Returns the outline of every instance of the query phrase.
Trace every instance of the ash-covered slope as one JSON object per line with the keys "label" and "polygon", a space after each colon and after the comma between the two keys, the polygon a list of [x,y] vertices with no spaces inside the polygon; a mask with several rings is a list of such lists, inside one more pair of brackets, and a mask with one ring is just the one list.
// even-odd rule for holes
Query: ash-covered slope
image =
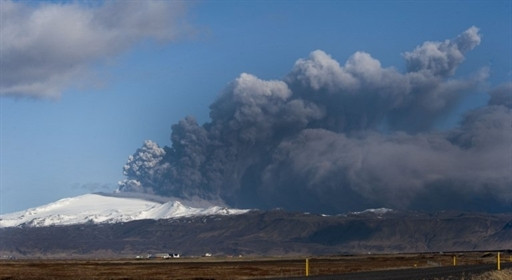
{"label": "ash-covered slope", "polygon": [[124,223],[71,225],[67,226],[4,228],[0,228],[0,254],[21,257],[57,257],[61,258],[82,257],[132,257],[139,254],[169,252],[180,253],[186,256],[201,255],[207,252],[218,255],[324,255],[354,253],[381,253],[439,251],[485,250],[508,249],[512,248],[512,214],[491,214],[444,212],[432,214],[412,212],[384,211],[368,211],[335,216],[295,213],[276,211],[252,211],[239,215],[209,216],[154,220],[141,220]]}
{"label": "ash-covered slope", "polygon": [[174,200],[166,201],[162,198],[147,196],[135,196],[131,197],[125,194],[88,194],[70,198],[66,198],[49,204],[14,213],[0,215],[0,227],[35,226],[33,227],[47,226],[81,224],[90,223],[110,223],[127,222],[136,220],[149,219],[155,220],[182,217],[202,216],[209,215],[224,215],[239,214],[247,212],[248,210],[229,209],[224,207],[209,205],[205,202],[202,203],[204,207],[193,207],[188,205],[201,204],[198,202],[190,202]]}

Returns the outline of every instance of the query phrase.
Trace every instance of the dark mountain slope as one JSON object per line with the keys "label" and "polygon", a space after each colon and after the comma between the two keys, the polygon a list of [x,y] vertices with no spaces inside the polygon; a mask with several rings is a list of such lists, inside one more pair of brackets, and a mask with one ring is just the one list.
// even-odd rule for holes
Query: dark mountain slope
{"label": "dark mountain slope", "polygon": [[0,229],[0,254],[30,257],[46,256],[51,257],[106,257],[131,256],[144,253],[177,252],[187,255],[200,255],[206,252],[228,255],[287,255],[312,254],[319,255],[349,253],[368,253],[431,251],[477,250],[507,249],[512,247],[512,215],[502,214],[456,213],[443,212],[434,214],[390,212],[384,214],[368,213],[332,216],[293,213],[278,210],[269,212],[253,211],[246,214],[233,216],[216,216],[162,220],[144,220],[115,224],[92,224],[65,226],[41,227],[7,228]]}

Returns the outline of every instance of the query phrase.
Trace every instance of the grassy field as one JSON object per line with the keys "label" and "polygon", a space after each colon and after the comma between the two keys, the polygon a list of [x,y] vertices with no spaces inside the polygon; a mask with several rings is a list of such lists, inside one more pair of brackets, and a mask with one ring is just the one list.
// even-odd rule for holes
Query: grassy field
{"label": "grassy field", "polygon": [[504,269],[506,270],[499,271],[495,271],[487,272],[483,274],[472,278],[472,280],[508,280],[512,279],[512,269]]}
{"label": "grassy field", "polygon": [[[187,258],[164,260],[8,260],[0,261],[0,279],[245,279],[270,277],[301,276],[305,275],[305,258]],[[360,271],[421,267],[448,266],[453,265],[453,256],[455,256],[457,265],[491,263],[495,262],[495,254],[473,253],[458,254],[405,254],[346,256],[309,258],[310,270],[310,275],[328,275]],[[478,278],[480,279],[499,279],[497,275],[483,276],[492,278]],[[503,279],[509,279],[506,273]]]}

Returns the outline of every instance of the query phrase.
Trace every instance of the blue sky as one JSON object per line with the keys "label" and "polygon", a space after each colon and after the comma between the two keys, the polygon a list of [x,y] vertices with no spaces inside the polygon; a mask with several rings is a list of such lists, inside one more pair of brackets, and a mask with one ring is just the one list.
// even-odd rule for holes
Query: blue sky
{"label": "blue sky", "polygon": [[[68,12],[73,15],[85,10],[93,14],[106,3],[86,6],[83,2],[49,2],[1,1],[0,5],[3,15],[0,42],[4,62],[0,62],[1,72],[12,80],[2,79],[0,103],[0,214],[36,206],[63,198],[95,191],[113,191],[124,177],[122,171],[128,157],[148,138],[163,146],[170,145],[170,126],[188,115],[195,116],[199,123],[209,121],[209,106],[230,82],[245,72],[266,80],[283,78],[289,73],[297,59],[308,57],[309,53],[318,49],[325,51],[342,64],[356,51],[365,51],[380,61],[383,67],[394,67],[402,72],[406,69],[402,54],[427,41],[441,41],[455,37],[473,25],[478,27],[482,36],[481,44],[467,54],[455,77],[472,76],[486,66],[490,70],[486,83],[489,89],[512,79],[512,1],[304,1],[214,1],[158,2],[166,7],[160,11],[165,19],[153,25],[149,24],[154,10],[139,14],[143,20],[125,24],[147,25],[140,33],[125,35],[121,24],[109,31],[119,33],[113,42],[84,32],[76,36],[90,36],[90,40],[82,41],[94,45],[96,40],[105,40],[97,44],[104,50],[93,50],[83,44],[69,45],[78,53],[89,53],[83,60],[78,54],[69,54],[70,65],[77,67],[58,71],[77,73],[61,83],[47,84],[41,88],[9,91],[10,81],[27,82],[32,61],[21,57],[29,57],[40,48],[43,56],[47,46],[64,45],[74,38],[58,34],[67,20],[72,24],[75,18],[62,16]],[[7,28],[15,21],[20,22],[49,7],[70,7],[74,9],[57,9],[53,16],[59,16],[58,27],[50,24],[41,27],[51,29],[46,38],[34,37],[32,47],[13,52],[13,40],[23,40],[23,36],[12,32],[33,31],[34,26],[22,25],[18,31]],[[454,113],[438,124],[440,128],[452,127],[467,108],[480,106],[487,101],[486,96],[477,94],[466,99]],[[133,10],[123,11],[121,1],[105,10],[114,17],[118,13],[129,17]],[[56,71],[55,78],[60,75],[50,60],[41,64],[44,71]],[[58,65],[65,65],[68,53],[64,52],[56,58]],[[44,84],[54,76],[40,74]],[[20,70],[12,70],[13,58]],[[166,34],[168,25],[173,25],[173,32]],[[12,12],[24,8],[24,12]]]}

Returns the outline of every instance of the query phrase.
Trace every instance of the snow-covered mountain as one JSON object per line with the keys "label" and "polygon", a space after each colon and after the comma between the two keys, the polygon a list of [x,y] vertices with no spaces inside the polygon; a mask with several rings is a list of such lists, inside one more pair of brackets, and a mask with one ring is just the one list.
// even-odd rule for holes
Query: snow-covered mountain
{"label": "snow-covered mountain", "polygon": [[385,208],[378,208],[376,209],[367,209],[362,211],[356,212],[350,212],[350,214],[355,215],[367,214],[382,215],[394,212],[394,210],[393,209]]}
{"label": "snow-covered mountain", "polygon": [[246,213],[250,210],[233,209],[217,206],[194,207],[188,205],[197,205],[198,203],[173,200],[165,202],[147,197],[125,197],[118,195],[97,194],[87,194],[75,197],[62,199],[52,203],[22,211],[8,214],[0,215],[0,228],[6,227],[29,226],[38,227],[42,226],[63,225],[94,223],[114,223],[145,219],[166,219],[182,217],[217,215],[234,215]]}

